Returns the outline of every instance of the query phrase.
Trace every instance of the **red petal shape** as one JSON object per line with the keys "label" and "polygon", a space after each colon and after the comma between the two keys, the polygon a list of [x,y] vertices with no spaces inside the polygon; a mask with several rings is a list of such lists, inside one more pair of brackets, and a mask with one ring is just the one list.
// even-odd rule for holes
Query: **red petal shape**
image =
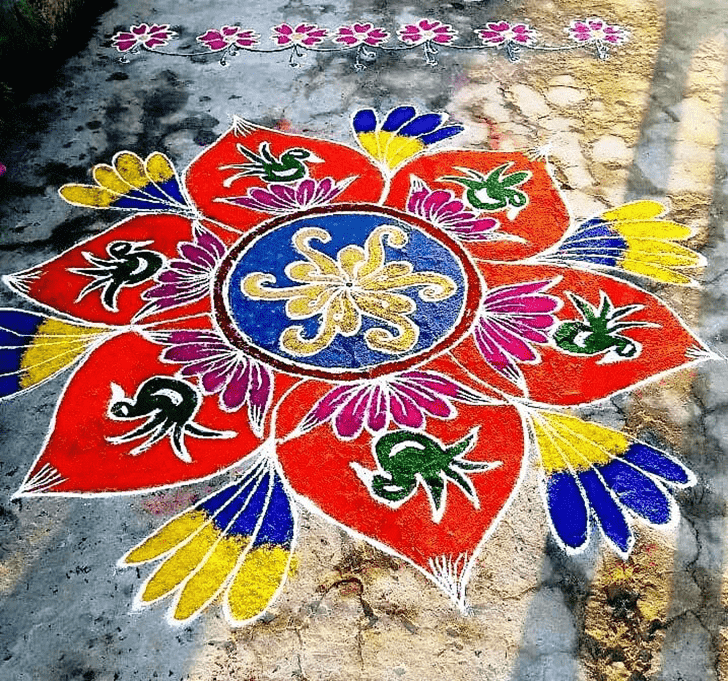
{"label": "red petal shape", "polygon": [[253,175],[228,181],[245,170],[223,167],[249,163],[249,159],[238,150],[237,145],[241,145],[258,156],[262,145],[267,142],[271,155],[279,159],[286,152],[296,148],[302,148],[314,154],[322,162],[304,162],[312,179],[332,178],[337,181],[352,177],[356,178],[333,202],[378,202],[384,187],[384,181],[380,171],[365,155],[349,146],[299,135],[292,135],[241,121],[201,154],[186,171],[185,184],[192,199],[206,216],[243,232],[255,226],[272,215],[227,202],[223,199],[244,196],[250,187],[265,187],[269,184],[261,177]]}
{"label": "red petal shape", "polygon": [[[688,365],[699,358],[688,351],[708,352],[702,343],[687,329],[676,315],[654,296],[630,284],[606,275],[554,266],[489,264],[480,262],[478,266],[489,288],[520,282],[561,278],[547,293],[563,300],[563,307],[555,314],[560,321],[582,321],[582,316],[564,292],[571,292],[599,308],[601,292],[605,292],[615,307],[642,305],[643,309],[615,321],[644,321],[659,325],[655,327],[631,327],[620,332],[623,336],[641,345],[640,355],[614,362],[600,363],[606,354],[588,355],[570,354],[555,347],[540,345],[533,346],[542,358],[539,364],[520,364],[531,399],[537,402],[559,405],[577,405],[601,399],[655,377],[661,373]],[[516,386],[504,380],[487,366],[470,336],[450,353],[476,376],[490,384],[514,394],[520,394]]]}
{"label": "red petal shape", "polygon": [[[204,398],[193,420],[195,424],[218,431],[235,431],[238,435],[227,438],[203,438],[185,434],[184,441],[192,462],[186,463],[175,455],[169,434],[136,456],[129,453],[142,439],[115,445],[107,439],[124,435],[144,422],[145,418],[117,420],[108,417],[107,410],[112,400],[112,383],[119,384],[128,398],[135,396],[139,387],[148,379],[155,376],[174,376],[180,365],[161,363],[159,356],[163,348],[134,333],[122,333],[95,350],[69,381],[60,401],[44,448],[28,474],[19,495],[46,494],[102,494],[132,492],[176,485],[202,479],[222,471],[254,451],[263,441],[252,433],[245,410],[228,414],[220,409],[216,395]],[[292,378],[277,375],[274,400],[296,381]],[[44,489],[42,481],[63,480]]]}
{"label": "red petal shape", "polygon": [[[367,469],[376,469],[372,436],[366,432],[353,441],[343,442],[337,439],[329,423],[323,424],[308,433],[277,445],[278,456],[292,488],[309,502],[312,510],[324,514],[340,524],[363,535],[383,548],[406,558],[430,574],[429,560],[448,555],[453,561],[467,551],[467,561],[472,559],[485,535],[493,529],[500,513],[515,491],[524,460],[524,439],[521,419],[515,408],[507,406],[474,406],[457,403],[458,415],[454,420],[427,419],[427,434],[447,445],[457,442],[478,426],[477,445],[465,456],[468,461],[502,461],[500,466],[488,471],[471,474],[470,478],[476,490],[480,505],[478,510],[458,487],[448,481],[444,515],[439,523],[434,522],[430,505],[422,486],[396,510],[376,501],[350,465],[353,461]],[[294,389],[286,398],[278,414],[277,431],[284,436],[331,387],[323,383],[307,381]]]}
{"label": "red petal shape", "polygon": [[541,160],[531,160],[521,152],[499,152],[458,150],[440,152],[420,156],[402,167],[393,178],[385,204],[405,210],[410,190],[410,181],[413,176],[421,179],[432,189],[447,188],[453,190],[457,196],[463,196],[465,188],[462,184],[441,178],[466,176],[461,168],[470,169],[485,174],[506,163],[514,163],[506,171],[506,176],[518,171],[531,171],[532,177],[517,188],[528,195],[529,201],[513,220],[508,219],[507,210],[483,212],[481,216],[497,218],[501,226],[493,233],[494,237],[503,234],[513,235],[526,241],[497,240],[481,242],[466,241],[463,246],[476,258],[495,261],[506,261],[519,260],[539,253],[555,243],[563,236],[570,223],[568,212],[545,163]]}
{"label": "red petal shape", "polygon": [[[103,287],[89,291],[78,300],[85,288],[94,281],[94,277],[70,271],[74,269],[88,269],[96,266],[83,254],[109,262],[111,258],[107,248],[112,242],[121,241],[143,244],[140,249],[157,253],[169,259],[179,257],[177,246],[181,241],[192,241],[192,223],[189,219],[174,215],[158,214],[136,216],[119,223],[107,231],[75,246],[49,261],[25,271],[4,277],[4,281],[16,292],[54,310],[89,322],[116,325],[127,325],[148,301],[142,299],[142,293],[155,284],[153,276],[135,285],[120,287],[116,301],[117,311],[106,309],[102,303]],[[210,311],[210,302],[206,300],[190,306],[174,308],[166,316],[177,317]],[[228,244],[237,240],[239,236],[206,223],[206,227]]]}

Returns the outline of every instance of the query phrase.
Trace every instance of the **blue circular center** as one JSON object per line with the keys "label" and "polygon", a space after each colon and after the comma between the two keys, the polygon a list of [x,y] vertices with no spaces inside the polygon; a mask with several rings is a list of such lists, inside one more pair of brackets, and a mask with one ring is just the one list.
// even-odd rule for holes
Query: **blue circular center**
{"label": "blue circular center", "polygon": [[[398,218],[383,213],[346,211],[296,218],[263,233],[244,250],[229,272],[224,297],[229,316],[244,340],[282,363],[327,371],[346,370],[363,371],[394,360],[403,360],[423,354],[452,332],[463,314],[467,293],[466,276],[461,263],[454,253],[434,236]],[[346,264],[355,252],[368,257],[379,245],[378,259],[366,272]],[[383,349],[373,338],[402,338],[402,329],[406,329],[411,342]],[[341,311],[345,309],[354,326],[340,323]],[[301,301],[310,301],[312,313],[301,312]],[[293,337],[300,339],[296,344],[286,340]]]}

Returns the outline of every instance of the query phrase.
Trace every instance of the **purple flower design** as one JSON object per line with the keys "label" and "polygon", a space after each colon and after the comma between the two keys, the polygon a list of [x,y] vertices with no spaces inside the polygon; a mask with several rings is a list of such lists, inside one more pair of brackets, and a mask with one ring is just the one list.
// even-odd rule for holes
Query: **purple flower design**
{"label": "purple flower design", "polygon": [[422,19],[415,24],[409,24],[405,25],[398,30],[398,36],[400,41],[414,45],[429,42],[433,42],[441,45],[450,44],[459,33],[450,25],[436,20]]}
{"label": "purple flower design", "polygon": [[582,20],[574,20],[566,30],[572,40],[581,43],[586,43],[608,45],[619,45],[628,41],[629,37],[629,31],[623,27],[609,24],[599,17],[592,17]]}
{"label": "purple flower design", "polygon": [[196,222],[193,228],[193,242],[181,242],[177,248],[181,258],[171,260],[163,271],[156,276],[156,285],[144,292],[143,299],[151,301],[142,308],[136,317],[137,320],[160,311],[187,304],[203,299],[209,295],[209,288],[212,274],[227,250],[226,246],[219,238]]}
{"label": "purple flower design", "polygon": [[118,52],[127,52],[139,46],[149,49],[159,46],[164,46],[177,34],[170,30],[169,24],[161,24],[163,25],[143,23],[139,25],[132,25],[129,30],[116,33],[112,38],[112,45]]}
{"label": "purple flower design", "polygon": [[389,33],[383,29],[375,26],[369,22],[364,23],[355,23],[351,25],[343,26],[339,28],[333,41],[339,43],[352,47],[360,45],[376,46],[389,40]]}
{"label": "purple flower design", "polygon": [[256,187],[250,188],[245,196],[229,198],[226,202],[235,204],[266,213],[283,214],[330,203],[335,198],[341,194],[355,177],[347,178],[338,182],[328,177],[318,180],[308,178],[301,180],[296,184],[270,184],[265,188]]}
{"label": "purple flower design", "polygon": [[256,435],[262,436],[264,422],[272,397],[273,378],[269,369],[263,364],[247,356],[232,346],[214,330],[176,330],[150,333],[151,340],[170,346],[162,354],[163,361],[183,364],[180,374],[186,378],[196,377],[203,392],[207,395],[219,393],[219,404],[222,409],[229,412],[236,411],[246,404],[252,429]]}
{"label": "purple flower design", "polygon": [[407,211],[422,218],[463,241],[485,241],[493,238],[493,231],[497,229],[499,225],[498,220],[491,217],[480,217],[466,207],[463,201],[459,199],[452,190],[433,190],[417,177],[412,177],[410,187],[410,192],[407,204]]}
{"label": "purple flower design", "polygon": [[203,34],[196,37],[197,41],[207,46],[210,50],[217,51],[225,49],[233,45],[239,47],[250,47],[259,44],[259,35],[254,31],[250,29],[246,29],[236,26],[224,26],[219,29],[209,29]]}
{"label": "purple flower design", "polygon": [[292,45],[302,45],[310,47],[320,43],[325,39],[328,34],[328,30],[317,26],[313,24],[298,24],[295,28],[286,23],[272,28],[273,33],[271,39],[276,42],[279,46]]}
{"label": "purple flower design", "polygon": [[486,28],[476,31],[484,45],[500,48],[504,47],[511,43],[523,46],[531,46],[536,43],[538,34],[531,26],[522,23],[516,24],[512,24],[506,21],[499,21],[486,23]]}
{"label": "purple flower design", "polygon": [[517,363],[538,363],[541,358],[531,344],[545,344],[549,342],[550,334],[557,320],[554,314],[561,306],[560,299],[543,293],[555,284],[557,280],[520,283],[494,288],[487,293],[481,307],[480,318],[474,329],[474,340],[485,361],[494,369],[510,381],[524,389],[523,376]]}
{"label": "purple flower design", "polygon": [[424,427],[427,415],[445,420],[456,417],[457,411],[452,404],[453,400],[474,404],[484,404],[490,402],[487,398],[460,384],[435,372],[423,371],[410,371],[381,379],[359,383],[342,385],[331,390],[316,404],[300,423],[297,430],[302,433],[328,421],[332,421],[332,426],[338,437],[349,440],[358,437],[364,428],[373,433],[385,430],[391,421],[402,427],[417,429]]}

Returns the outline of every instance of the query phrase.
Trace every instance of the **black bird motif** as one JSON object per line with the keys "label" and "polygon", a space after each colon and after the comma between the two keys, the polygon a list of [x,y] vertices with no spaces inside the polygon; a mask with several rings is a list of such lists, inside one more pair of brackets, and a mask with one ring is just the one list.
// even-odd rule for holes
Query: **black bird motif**
{"label": "black bird motif", "polygon": [[122,288],[135,286],[149,280],[164,266],[165,260],[163,256],[154,251],[143,249],[154,241],[135,242],[125,241],[114,241],[107,245],[106,251],[110,259],[100,258],[88,252],[83,252],[85,259],[95,267],[81,268],[71,268],[69,271],[89,277],[94,280],[83,288],[76,298],[76,303],[93,291],[101,288],[101,301],[105,309],[112,312],[118,312],[117,299]]}
{"label": "black bird motif", "polygon": [[232,431],[216,431],[193,422],[200,405],[200,396],[194,387],[184,381],[164,376],[155,376],[144,381],[138,389],[133,399],[127,398],[122,388],[115,384],[111,383],[112,397],[108,412],[109,416],[115,420],[130,420],[148,417],[145,423],[121,436],[107,438],[111,444],[120,444],[144,438],[143,442],[130,451],[130,455],[138,455],[168,435],[175,455],[184,462],[191,463],[192,459],[187,450],[184,440],[185,435],[201,438],[230,438],[237,434]]}

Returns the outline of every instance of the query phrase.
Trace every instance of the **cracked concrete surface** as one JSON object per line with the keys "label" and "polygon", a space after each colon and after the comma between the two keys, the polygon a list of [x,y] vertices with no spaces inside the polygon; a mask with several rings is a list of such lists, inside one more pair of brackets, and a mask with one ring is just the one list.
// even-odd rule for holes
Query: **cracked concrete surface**
{"label": "cracked concrete surface", "polygon": [[[54,85],[21,105],[13,115],[13,133],[0,147],[8,173],[0,181],[0,272],[16,271],[42,261],[106,227],[116,216],[73,208],[57,198],[56,189],[65,182],[86,180],[88,169],[124,148],[143,154],[164,150],[180,169],[226,128],[233,113],[267,125],[285,120],[290,129],[347,142],[349,113],[362,105],[386,109],[402,101],[446,111],[466,123],[468,146],[505,149],[548,147],[573,216],[579,218],[641,196],[669,200],[674,218],[698,229],[694,242],[708,257],[703,290],[660,291],[717,352],[728,353],[725,217],[728,204],[728,121],[726,117],[726,16],[717,0],[646,1],[603,0],[585,5],[574,0],[490,2],[332,2],[206,3],[129,0],[102,14],[91,42],[60,67]],[[51,382],[18,400],[0,404],[0,679],[26,681],[188,679],[198,681],[298,679],[545,681],[728,680],[728,590],[726,544],[728,367],[713,361],[696,373],[682,373],[590,411],[588,416],[666,446],[685,460],[701,478],[697,488],[679,494],[684,520],[673,535],[641,529],[641,554],[624,565],[593,544],[581,558],[564,557],[549,537],[534,470],[480,558],[469,589],[472,614],[463,618],[422,574],[304,513],[296,573],[263,622],[232,631],[214,607],[185,629],[168,628],[158,607],[132,614],[130,605],[142,573],[116,570],[116,560],[136,541],[210,489],[205,483],[142,498],[10,500],[43,439],[62,381]],[[142,55],[123,65],[107,44],[114,31],[142,21],[168,22],[187,40],[205,28],[239,20],[263,33],[280,21],[313,21],[330,26],[365,17],[391,26],[415,16],[439,16],[464,31],[495,17],[526,18],[547,30],[586,14],[600,14],[633,29],[633,42],[605,63],[579,54],[529,54],[516,64],[501,58],[445,53],[435,69],[423,66],[420,54],[385,58],[365,71],[356,73],[347,57],[319,55],[297,70],[273,56],[238,57],[225,69],[217,63]],[[3,289],[0,305],[18,305],[18,300]]]}

